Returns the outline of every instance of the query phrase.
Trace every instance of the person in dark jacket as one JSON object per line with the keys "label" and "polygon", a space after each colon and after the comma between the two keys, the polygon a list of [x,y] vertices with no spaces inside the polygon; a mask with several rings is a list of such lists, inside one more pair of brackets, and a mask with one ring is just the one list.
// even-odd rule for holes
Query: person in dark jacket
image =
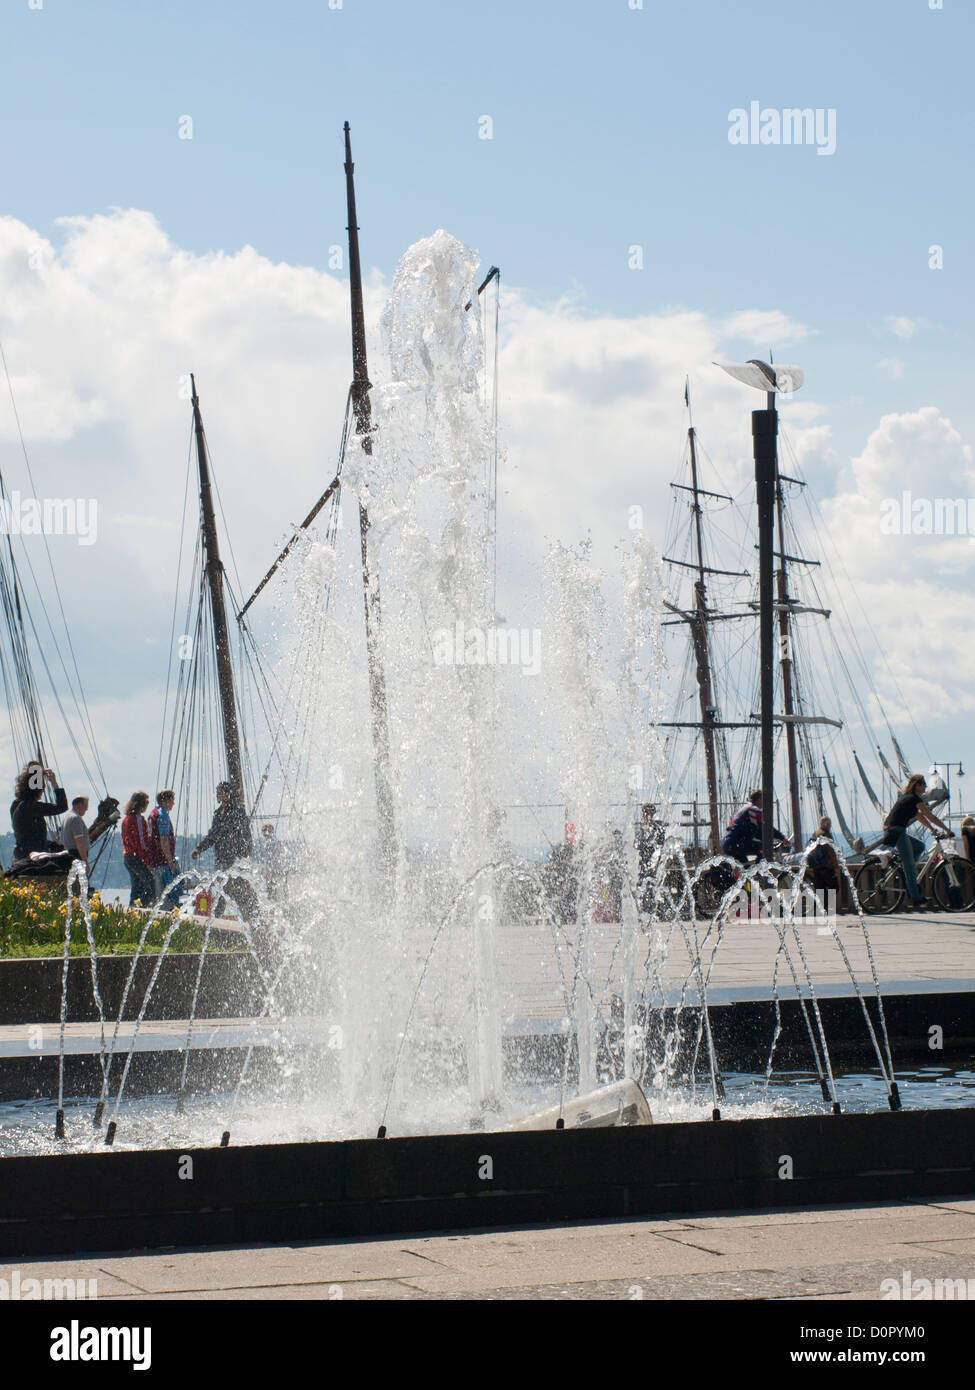
{"label": "person in dark jacket", "polygon": [[[249,818],[246,809],[231,783],[222,781],[216,788],[218,804],[210,829],[190,856],[195,860],[204,851],[213,847],[216,870],[228,870],[238,859],[250,857],[252,842]],[[246,918],[250,916],[256,904],[253,892],[246,880],[234,878],[227,880],[226,887]],[[221,915],[222,902],[217,905],[217,915]]]}
{"label": "person in dark jacket", "polygon": [[[43,768],[40,762],[35,761],[27,764],[15,781],[15,797],[10,809],[12,827],[15,835],[15,845],[11,867],[5,876],[61,876],[67,873],[72,858],[62,845],[49,839],[46,818],[63,814],[68,808],[66,795],[52,770]],[[45,782],[49,782],[54,792],[54,801],[41,801]],[[31,854],[44,855],[44,859],[32,859]]]}
{"label": "person in dark jacket", "polygon": [[[842,899],[842,879],[839,861],[833,843],[831,819],[825,816],[820,819],[816,833],[809,842],[810,852],[806,859],[806,876],[817,894],[831,891],[835,894],[834,903],[839,904]],[[828,906],[830,900],[827,896],[826,902]]]}
{"label": "person in dark jacket", "polygon": [[[750,856],[762,857],[762,792],[760,788],[751,792],[749,801],[737,810],[721,843],[722,852],[737,860],[743,865],[747,864]],[[788,838],[773,826],[772,835],[774,844],[789,844]]]}

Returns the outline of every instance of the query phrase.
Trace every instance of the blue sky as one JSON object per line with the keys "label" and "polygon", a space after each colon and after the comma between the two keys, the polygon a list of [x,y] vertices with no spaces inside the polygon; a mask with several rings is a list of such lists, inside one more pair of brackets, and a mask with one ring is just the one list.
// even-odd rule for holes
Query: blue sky
{"label": "blue sky", "polygon": [[[5,0],[0,9],[1,212],[62,248],[71,233],[56,220],[134,208],[152,215],[180,255],[235,254],[248,244],[270,263],[327,270],[329,247],[345,241],[341,127],[352,122],[364,264],[387,284],[404,248],[441,225],[498,265],[524,307],[569,304],[575,317],[616,325],[683,310],[721,324],[738,314],[779,316],[805,330],[786,346],[725,331],[714,339],[728,356],[776,355],[800,363],[830,441],[806,459],[827,500],[857,491],[850,468],[884,415],[934,406],[967,441],[975,438],[970,382],[973,285],[970,76],[975,8],[959,0],[933,11],[927,0],[817,0],[817,4],[643,0],[498,0],[490,6],[432,0],[295,0],[291,3],[78,0]],[[827,158],[811,147],[735,146],[728,141],[729,112],[756,101],[764,107],[835,108],[837,149]],[[106,456],[113,422],[105,412],[66,441],[31,444],[42,466],[66,466],[68,448]],[[322,440],[333,441],[348,371],[330,360],[319,418]],[[319,490],[296,462],[294,491],[270,517],[274,536]],[[710,390],[706,362],[683,361],[684,341],[674,337],[675,383],[697,366],[696,400]],[[631,446],[621,499],[631,494],[651,461]],[[207,406],[218,413],[213,436],[219,442],[221,400],[196,358]],[[683,425],[677,384],[667,430],[676,443]],[[930,245],[943,246],[944,270],[929,269]],[[544,450],[548,422],[538,421],[531,449]],[[665,478],[676,471],[674,455],[653,461]],[[755,401],[742,390],[739,435]],[[627,266],[632,246],[643,248],[643,270]],[[485,115],[493,121],[493,139],[477,138]],[[184,116],[192,117],[193,139],[178,138]],[[883,471],[886,454],[879,448],[870,468]],[[722,450],[717,428],[708,441],[712,455]]]}
{"label": "blue sky", "polygon": [[[674,304],[727,313],[743,305],[778,308],[816,328],[803,360],[841,430],[856,430],[859,400],[885,408],[939,399],[953,419],[968,414],[966,372],[955,365],[971,348],[973,186],[965,174],[974,131],[969,85],[975,11],[956,0],[933,12],[925,0],[819,0],[815,5],[648,0],[637,10],[626,0],[502,0],[487,7],[436,0],[344,0],[339,10],[320,0],[129,4],[104,0],[75,4],[7,0],[0,72],[4,126],[3,181],[6,209],[43,232],[60,216],[128,206],[151,209],[178,245],[197,252],[251,243],[270,259],[323,267],[329,245],[343,241],[340,129],[346,117],[353,125],[365,262],[390,274],[404,246],[442,224],[501,266],[506,278],[544,301],[575,294],[585,311],[633,314]],[[808,148],[737,148],[728,143],[728,111],[756,99],[764,105],[836,108],[837,152],[825,158]],[[908,349],[893,354],[882,327],[889,314],[924,320]],[[945,270],[929,271],[927,247],[945,247]],[[628,270],[627,248],[644,247],[644,271]],[[874,365],[893,356],[905,364],[896,380]],[[176,138],[181,115],[193,118],[193,140]],[[477,139],[481,115],[494,119],[493,140]]]}
{"label": "blue sky", "polygon": [[[828,311],[839,331],[893,309],[949,316],[971,287],[971,184],[964,174],[974,124],[968,90],[975,13],[957,0],[932,13],[925,0],[821,0],[815,5],[646,0],[643,10],[629,10],[626,0],[501,0],[489,6],[420,0],[347,0],[335,11],[322,0],[269,3],[45,3],[41,11],[18,0],[3,5],[4,188],[7,207],[41,228],[66,212],[91,213],[112,205],[151,207],[178,244],[197,251],[251,242],[272,259],[322,265],[326,245],[342,238],[341,206],[334,195],[342,119],[353,123],[367,259],[390,270],[405,243],[424,233],[435,215],[540,296],[556,297],[577,285],[595,311],[687,301],[719,309],[771,298],[801,318]],[[768,106],[836,107],[838,153],[823,159],[810,150],[736,149],[727,142],[727,112],[756,98]],[[935,239],[947,245],[950,273],[929,277],[924,250]],[[647,247],[647,269],[639,280],[626,269],[625,247],[636,241]],[[494,140],[477,140],[477,117],[493,115]],[[194,117],[193,142],[176,139],[181,114]]]}

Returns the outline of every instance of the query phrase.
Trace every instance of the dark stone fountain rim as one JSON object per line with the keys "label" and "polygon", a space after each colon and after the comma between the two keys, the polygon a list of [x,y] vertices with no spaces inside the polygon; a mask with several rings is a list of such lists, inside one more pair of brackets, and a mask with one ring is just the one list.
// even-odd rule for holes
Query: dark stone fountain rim
{"label": "dark stone fountain rim", "polygon": [[0,1255],[22,1257],[175,1245],[316,1241],[434,1230],[596,1220],[694,1212],[872,1203],[975,1195],[975,1108],[699,1122],[616,1129],[447,1135],[204,1148],[14,1157],[0,1159]]}

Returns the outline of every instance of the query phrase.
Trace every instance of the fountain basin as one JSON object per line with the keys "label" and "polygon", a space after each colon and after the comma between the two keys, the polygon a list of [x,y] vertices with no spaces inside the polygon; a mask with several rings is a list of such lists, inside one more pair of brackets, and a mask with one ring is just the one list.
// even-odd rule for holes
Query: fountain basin
{"label": "fountain basin", "polygon": [[170,1245],[305,1241],[444,1229],[620,1218],[655,1214],[878,1202],[975,1194],[975,1109],[944,1109],[513,1133],[478,1133],[332,1142],[151,1150],[5,1158],[0,1189],[0,1255],[22,1257]]}

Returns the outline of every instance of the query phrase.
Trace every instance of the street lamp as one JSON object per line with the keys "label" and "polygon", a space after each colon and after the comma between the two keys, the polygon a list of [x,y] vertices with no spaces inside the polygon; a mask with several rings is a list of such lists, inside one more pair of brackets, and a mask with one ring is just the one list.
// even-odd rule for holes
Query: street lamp
{"label": "street lamp", "polygon": [[[766,409],[752,412],[753,449],[758,517],[760,669],[761,687],[762,849],[762,859],[771,860],[773,847],[774,759],[773,719],[774,711],[774,662],[773,537],[775,497],[778,478],[777,457],[778,418],[775,401],[776,393],[797,391],[804,379],[802,371],[796,366],[775,366],[754,359],[742,364],[715,363],[736,380],[766,393]],[[793,835],[798,837],[797,824],[793,828]],[[799,822],[795,806],[793,820]]]}
{"label": "street lamp", "polygon": [[[957,768],[957,776],[962,779],[965,775],[962,763],[960,762],[936,762],[931,764],[931,771],[937,774],[940,768],[945,768],[947,774],[946,785],[948,808],[947,818],[950,824],[951,812],[951,793],[950,774],[952,768]],[[957,815],[961,815],[961,807]]]}

